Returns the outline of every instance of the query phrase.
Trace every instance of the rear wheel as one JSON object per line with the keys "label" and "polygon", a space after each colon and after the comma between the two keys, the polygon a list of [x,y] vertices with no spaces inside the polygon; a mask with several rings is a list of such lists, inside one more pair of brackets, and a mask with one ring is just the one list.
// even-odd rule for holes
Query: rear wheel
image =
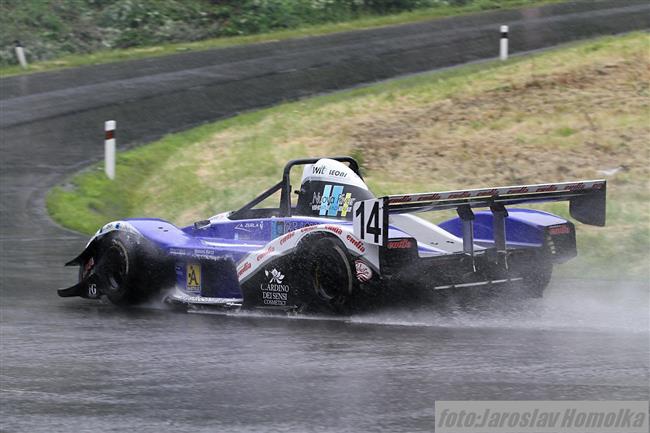
{"label": "rear wheel", "polygon": [[523,277],[523,293],[526,297],[537,298],[543,297],[544,291],[551,281],[553,266],[552,262],[542,261],[534,265],[531,265]]}
{"label": "rear wheel", "polygon": [[308,285],[307,290],[309,296],[316,305],[333,312],[343,313],[348,311],[355,291],[355,283],[351,262],[351,258],[344,246],[339,240],[331,237],[320,237],[307,245],[307,258],[309,265]]}

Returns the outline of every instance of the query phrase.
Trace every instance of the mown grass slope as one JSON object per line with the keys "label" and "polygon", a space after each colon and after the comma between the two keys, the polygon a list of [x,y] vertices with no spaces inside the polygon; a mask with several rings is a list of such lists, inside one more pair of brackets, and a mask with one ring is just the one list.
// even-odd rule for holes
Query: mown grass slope
{"label": "mown grass slope", "polygon": [[[88,233],[110,220],[127,216],[159,216],[181,225],[242,205],[279,179],[283,164],[291,158],[349,153],[361,160],[367,181],[376,194],[425,191],[599,178],[608,178],[608,227],[604,229],[579,225],[579,239],[582,259],[592,275],[630,274],[647,277],[650,237],[650,80],[649,35],[639,33],[617,37],[607,37],[501,63],[487,63],[406,78],[355,90],[304,100],[250,113],[167,137],[157,142],[119,155],[116,182],[107,181],[98,165],[53,190],[48,199],[48,209],[55,220],[68,227]],[[542,207],[567,216],[566,204],[549,204]],[[438,214],[430,216],[435,220],[444,217]]]}

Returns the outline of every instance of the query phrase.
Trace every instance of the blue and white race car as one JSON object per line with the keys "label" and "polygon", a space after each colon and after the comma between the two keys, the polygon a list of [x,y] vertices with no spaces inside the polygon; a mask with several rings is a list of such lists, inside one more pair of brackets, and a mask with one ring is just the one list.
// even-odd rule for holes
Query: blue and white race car
{"label": "blue and white race car", "polygon": [[[94,299],[104,296],[117,305],[137,304],[155,298],[184,307],[247,308],[278,309],[289,311],[322,311],[345,312],[406,298],[416,291],[424,291],[511,287],[529,296],[541,296],[551,277],[553,266],[577,256],[574,224],[549,212],[505,206],[547,201],[569,200],[571,216],[582,223],[599,226],[605,225],[606,181],[599,180],[374,197],[362,179],[358,163],[351,157],[292,160],[285,167],[281,181],[238,210],[219,214],[182,229],[161,219],[127,219],[106,224],[90,240],[81,254],[66,265],[79,265],[79,281],[75,286],[57,291],[61,297],[77,296]],[[412,214],[443,209],[456,209],[457,217],[436,225]],[[291,169],[299,166],[303,168],[300,189],[292,196]],[[279,193],[278,206],[264,207],[271,197]]]}

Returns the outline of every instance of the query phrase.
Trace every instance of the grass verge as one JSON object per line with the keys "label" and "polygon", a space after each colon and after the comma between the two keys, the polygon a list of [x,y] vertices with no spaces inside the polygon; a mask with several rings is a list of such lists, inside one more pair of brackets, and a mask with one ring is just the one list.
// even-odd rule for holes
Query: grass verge
{"label": "grass verge", "polygon": [[505,0],[493,1],[475,1],[465,5],[446,5],[383,16],[369,16],[350,21],[303,26],[298,28],[274,31],[267,33],[238,36],[213,38],[199,41],[163,44],[122,49],[103,50],[92,53],[66,55],[52,60],[30,63],[28,69],[23,69],[17,65],[0,67],[0,77],[6,77],[16,75],[115,62],[176,54],[183,52],[198,51],[256,43],[273,42],[282,40],[314,36],[320,36],[340,32],[396,25],[498,9],[502,10],[538,6],[545,4],[563,2],[567,0]]}
{"label": "grass verge", "polygon": [[[650,240],[650,122],[650,60],[648,54],[650,35],[639,33],[616,37],[607,37],[505,62],[478,64],[391,81],[349,91],[303,100],[249,113],[173,135],[119,155],[116,182],[107,181],[98,164],[50,191],[47,202],[51,216],[64,226],[87,233],[110,220],[131,216],[158,216],[182,225],[241,205],[278,180],[283,166],[288,159],[317,155],[350,154],[360,159],[369,185],[376,194],[412,192],[608,177],[608,227],[604,229],[578,225],[582,268],[571,265],[571,273],[580,268],[595,276],[630,275],[647,276]],[[548,204],[540,207],[568,217],[566,204]],[[436,214],[431,217],[437,221],[444,215]]]}

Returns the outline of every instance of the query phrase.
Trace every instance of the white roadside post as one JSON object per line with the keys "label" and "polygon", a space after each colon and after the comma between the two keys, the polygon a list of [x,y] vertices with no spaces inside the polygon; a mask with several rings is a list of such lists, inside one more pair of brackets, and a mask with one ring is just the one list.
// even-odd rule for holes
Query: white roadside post
{"label": "white roadside post", "polygon": [[21,44],[17,39],[15,42],[15,52],[17,59],[19,63],[22,68],[26,69],[28,66],[25,55],[23,46]]}
{"label": "white roadside post", "polygon": [[116,121],[110,120],[105,122],[105,172],[108,178],[112,180],[115,178],[115,160],[116,148],[115,135]]}
{"label": "white roadside post", "polygon": [[500,29],[501,34],[500,45],[500,60],[504,61],[508,59],[508,33],[509,29],[507,25],[502,25]]}

